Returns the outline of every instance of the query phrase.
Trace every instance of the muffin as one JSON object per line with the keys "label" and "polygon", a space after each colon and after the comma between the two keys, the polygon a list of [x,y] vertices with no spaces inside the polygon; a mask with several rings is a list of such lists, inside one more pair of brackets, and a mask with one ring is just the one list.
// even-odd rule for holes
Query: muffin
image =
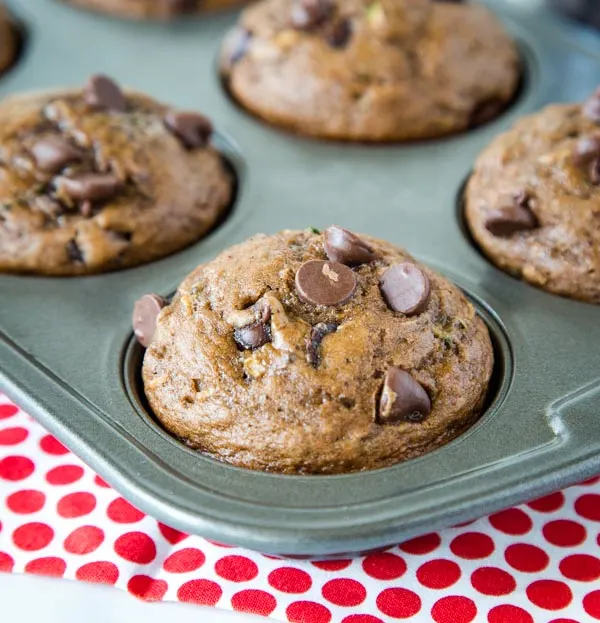
{"label": "muffin", "polygon": [[493,351],[487,328],[463,293],[441,276],[416,262],[404,251],[391,244],[333,226],[322,233],[314,231],[285,231],[273,236],[258,235],[227,250],[212,261],[198,267],[184,280],[170,304],[156,295],[146,295],[135,306],[133,322],[136,335],[146,348],[142,371],[145,394],[156,417],[169,432],[189,446],[222,461],[249,469],[292,474],[333,474],[386,467],[430,451],[450,441],[474,423],[481,413],[493,365]]}
{"label": "muffin", "polygon": [[75,7],[129,19],[144,19],[167,20],[188,15],[228,8],[240,4],[244,0],[61,0]]}
{"label": "muffin", "polygon": [[584,104],[559,104],[550,106],[517,122],[511,130],[497,137],[479,157],[466,189],[465,200],[466,220],[473,237],[487,257],[501,269],[551,293],[596,304],[600,302],[600,88]]}
{"label": "muffin", "polygon": [[140,93],[122,90],[105,76],[92,76],[83,90],[61,90],[12,96],[0,102],[0,149],[3,165],[0,181],[0,272],[58,275],[86,275],[134,266],[166,256],[187,246],[209,232],[228,209],[232,198],[233,180],[221,156],[210,144],[211,123],[199,113],[174,110]]}
{"label": "muffin", "polygon": [[12,64],[17,54],[18,40],[13,25],[10,20],[4,5],[0,2],[0,74],[7,70]]}
{"label": "muffin", "polygon": [[239,26],[225,40],[221,54],[221,69],[225,84],[233,98],[253,114],[271,123],[302,134],[331,139],[381,142],[432,138],[463,131],[492,119],[506,107],[515,94],[520,78],[519,58],[515,44],[495,17],[480,5],[426,0],[263,0],[243,11]]}

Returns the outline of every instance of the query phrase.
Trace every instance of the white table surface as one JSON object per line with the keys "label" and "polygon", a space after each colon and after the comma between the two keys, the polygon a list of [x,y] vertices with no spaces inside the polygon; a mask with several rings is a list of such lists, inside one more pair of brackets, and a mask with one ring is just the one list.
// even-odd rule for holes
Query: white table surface
{"label": "white table surface", "polygon": [[8,622],[32,623],[133,623],[140,621],[147,623],[163,623],[170,621],[181,623],[265,623],[266,618],[203,607],[173,603],[144,603],[121,590],[105,586],[33,576],[15,575],[0,573],[0,620]]}

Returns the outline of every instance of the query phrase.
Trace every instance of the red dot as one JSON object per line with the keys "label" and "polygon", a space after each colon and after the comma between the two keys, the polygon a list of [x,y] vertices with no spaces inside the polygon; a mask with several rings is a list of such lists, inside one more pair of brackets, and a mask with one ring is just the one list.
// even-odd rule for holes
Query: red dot
{"label": "red dot", "polygon": [[322,570],[327,571],[337,571],[345,569],[350,566],[352,560],[341,559],[339,560],[332,560],[320,561],[312,562],[311,564],[316,567]]}
{"label": "red dot", "polygon": [[57,511],[60,516],[64,518],[73,518],[83,516],[93,511],[96,505],[96,499],[93,494],[85,492],[77,492],[66,495],[60,499],[57,505]]}
{"label": "red dot", "polygon": [[580,516],[593,521],[600,521],[600,494],[586,494],[579,497],[575,502],[575,510]]}
{"label": "red dot", "polygon": [[291,623],[328,623],[331,619],[331,613],[324,605],[309,601],[298,601],[289,605],[286,610],[287,619]]}
{"label": "red dot", "polygon": [[569,618],[564,618],[560,617],[562,618],[553,619],[548,623],[581,623]]}
{"label": "red dot", "polygon": [[421,608],[421,600],[417,594],[407,589],[401,588],[388,588],[379,593],[376,602],[377,606],[382,613],[388,616],[399,618],[408,618],[419,612]]}
{"label": "red dot", "polygon": [[417,569],[417,578],[421,584],[429,588],[436,589],[441,589],[449,587],[458,581],[461,575],[460,567],[455,562],[443,559],[437,559],[426,562]]}
{"label": "red dot", "polygon": [[47,557],[43,558],[35,559],[26,564],[25,568],[25,572],[34,574],[59,577],[63,576],[66,569],[66,565],[65,561],[57,557]]}
{"label": "red dot", "polygon": [[200,568],[205,563],[205,557],[203,552],[195,548],[185,548],[170,555],[163,564],[165,570],[172,573],[184,573],[194,571]]}
{"label": "red dot", "polygon": [[163,536],[169,543],[173,545],[177,544],[187,538],[189,535],[185,533],[165,525],[159,522],[158,525],[160,531]]}
{"label": "red dot", "polygon": [[146,534],[139,532],[129,532],[122,535],[115,541],[114,548],[116,553],[122,558],[131,562],[142,564],[147,564],[153,561],[156,556],[156,547],[154,541]]}
{"label": "red dot", "polygon": [[53,485],[64,485],[73,483],[79,480],[83,476],[84,472],[83,468],[77,465],[62,465],[49,470],[46,475],[47,482]]}
{"label": "red dot", "polygon": [[570,589],[565,583],[553,580],[539,580],[530,584],[526,590],[529,600],[536,605],[541,608],[549,610],[556,610],[564,608],[572,601],[572,594]]}
{"label": "red dot", "polygon": [[596,619],[600,619],[600,590],[597,590],[587,594],[583,599],[583,605],[585,612]]}
{"label": "red dot", "polygon": [[94,478],[94,482],[99,486],[105,488],[110,488],[110,485],[107,483],[100,477],[96,475]]}
{"label": "red dot", "polygon": [[472,600],[462,596],[450,596],[439,599],[434,605],[431,610],[432,619],[437,623],[469,623],[474,619],[477,614],[477,608]]}
{"label": "red dot", "polygon": [[20,427],[15,427],[11,428],[0,430],[0,445],[10,446],[19,444],[26,439],[29,433],[27,429]]}
{"label": "red dot", "polygon": [[435,550],[441,543],[441,537],[436,533],[431,533],[407,541],[399,545],[400,549],[407,553],[418,555],[421,555],[429,553]]}
{"label": "red dot", "polygon": [[596,476],[584,481],[580,483],[580,486],[588,486],[593,485],[599,482],[600,482],[600,476]]}
{"label": "red dot", "polygon": [[505,595],[512,593],[516,587],[516,583],[514,579],[510,574],[503,570],[495,567],[482,567],[475,570],[471,576],[471,585],[479,592],[486,595],[498,596]]}
{"label": "red dot", "polygon": [[513,605],[503,604],[492,608],[488,614],[488,623],[534,623],[534,621],[530,614],[521,608]]}
{"label": "red dot", "polygon": [[17,406],[12,404],[0,404],[0,419],[4,419],[8,418],[17,414],[19,410]]}
{"label": "red dot", "polygon": [[597,580],[600,576],[600,560],[594,556],[585,554],[575,554],[566,557],[560,562],[559,567],[562,574],[569,579],[585,582]]}
{"label": "red dot", "polygon": [[34,463],[29,458],[22,456],[8,456],[0,461],[0,478],[11,481],[17,481],[25,479],[33,473],[34,469]]}
{"label": "red dot", "polygon": [[337,578],[329,581],[322,586],[322,594],[324,598],[335,605],[347,607],[360,605],[365,600],[366,596],[366,590],[362,584],[356,580],[345,578]]}
{"label": "red dot", "polygon": [[134,523],[139,521],[145,517],[145,514],[134,507],[124,499],[120,497],[118,497],[110,503],[107,509],[107,514],[110,519],[117,523],[125,524],[128,523]]}
{"label": "red dot", "polygon": [[72,554],[84,555],[93,552],[101,545],[104,540],[104,532],[100,528],[93,526],[81,526],[70,533],[64,541],[64,547],[66,551]]}
{"label": "red dot", "polygon": [[541,571],[547,567],[549,563],[549,557],[543,550],[535,546],[527,544],[518,543],[508,546],[505,552],[505,559],[510,566],[520,571],[532,573]]}
{"label": "red dot", "polygon": [[168,588],[167,582],[163,580],[157,580],[145,575],[134,575],[129,581],[127,585],[128,591],[135,596],[145,601],[152,602],[161,600],[166,592]]}
{"label": "red dot", "polygon": [[560,509],[564,505],[565,499],[562,492],[556,492],[528,503],[529,507],[539,512],[553,512]]}
{"label": "red dot", "polygon": [[48,434],[40,440],[40,446],[43,451],[49,454],[54,455],[62,455],[66,454],[70,451],[63,445],[52,435]]}
{"label": "red dot", "polygon": [[118,568],[114,563],[105,561],[87,563],[80,567],[76,573],[76,578],[81,581],[114,585],[119,577],[119,572]]}
{"label": "red dot", "polygon": [[23,550],[30,551],[34,551],[39,550],[47,546],[53,540],[54,533],[51,527],[43,523],[35,522],[31,522],[20,526],[13,531],[12,539],[16,546]]}
{"label": "red dot", "polygon": [[226,556],[217,561],[215,565],[215,571],[220,577],[233,582],[240,582],[249,581],[255,578],[258,574],[258,567],[253,561],[243,556],[232,555]]}
{"label": "red dot", "polygon": [[385,623],[380,619],[371,615],[363,614],[355,614],[345,617],[342,621],[342,623]]}
{"label": "red dot", "polygon": [[11,572],[14,565],[14,561],[12,557],[4,552],[0,552],[0,572]]}
{"label": "red dot", "polygon": [[450,545],[451,551],[456,555],[462,558],[469,559],[475,559],[484,558],[490,555],[494,550],[494,543],[492,539],[485,534],[477,532],[469,532],[457,536],[453,539]]}
{"label": "red dot", "polygon": [[231,601],[233,609],[237,611],[265,616],[269,616],[276,607],[277,603],[274,597],[265,591],[256,589],[249,589],[238,592],[232,596]]}
{"label": "red dot", "polygon": [[273,570],[268,577],[268,583],[274,588],[285,593],[302,593],[308,591],[312,585],[312,581],[309,574],[302,570],[289,567],[284,567]]}
{"label": "red dot", "polygon": [[367,556],[362,563],[363,570],[371,577],[381,580],[391,580],[399,578],[406,572],[407,567],[405,562],[401,557],[391,553],[380,553]]}
{"label": "red dot", "polygon": [[44,493],[36,490],[23,490],[16,492],[7,497],[6,502],[9,509],[14,512],[20,514],[25,514],[34,513],[40,510],[44,505],[46,497]]}
{"label": "red dot", "polygon": [[529,516],[523,510],[516,508],[512,508],[492,515],[488,518],[493,527],[504,533],[512,535],[520,535],[525,534],[531,530],[532,526],[532,522]]}
{"label": "red dot", "polygon": [[572,547],[580,544],[586,539],[586,529],[580,524],[574,521],[561,519],[552,521],[545,524],[542,530],[543,534],[547,541],[554,545],[562,547]]}
{"label": "red dot", "polygon": [[178,599],[182,602],[191,603],[200,605],[215,606],[221,597],[223,591],[218,584],[209,580],[200,579],[198,580],[191,580],[181,585],[177,592]]}

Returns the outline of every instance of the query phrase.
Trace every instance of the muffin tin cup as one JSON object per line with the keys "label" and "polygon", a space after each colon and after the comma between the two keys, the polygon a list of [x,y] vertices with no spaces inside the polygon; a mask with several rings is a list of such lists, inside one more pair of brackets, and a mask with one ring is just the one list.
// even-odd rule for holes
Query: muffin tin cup
{"label": "muffin tin cup", "polygon": [[[549,295],[496,269],[473,247],[457,215],[456,200],[479,152],[518,118],[550,102],[584,99],[600,81],[599,57],[594,47],[568,45],[565,33],[544,11],[520,9],[499,1],[489,2],[519,43],[526,69],[523,89],[511,108],[501,118],[468,133],[422,144],[375,146],[333,143],[298,137],[269,127],[240,111],[222,89],[215,65],[220,41],[237,16],[232,12],[168,25],[140,24],[95,17],[48,0],[12,3],[30,32],[28,50],[14,70],[0,80],[0,96],[21,90],[82,84],[90,73],[105,72],[122,83],[183,108],[199,109],[211,117],[219,130],[215,140],[238,175],[238,197],[228,219],[206,238],[175,255],[141,267],[92,277],[50,278],[0,275],[0,386],[127,498],[151,515],[183,531],[277,555],[322,558],[385,547],[400,540],[489,513],[589,477],[600,470],[600,369],[597,348],[600,331],[598,307]],[[476,425],[444,447],[419,458],[386,469],[336,476],[286,476],[239,469],[192,451],[162,430],[146,407],[140,381],[141,348],[132,338],[130,320],[134,301],[146,291],[169,295],[192,268],[254,233],[333,224],[393,241],[459,285],[472,300],[490,329],[497,357],[487,410]]]}

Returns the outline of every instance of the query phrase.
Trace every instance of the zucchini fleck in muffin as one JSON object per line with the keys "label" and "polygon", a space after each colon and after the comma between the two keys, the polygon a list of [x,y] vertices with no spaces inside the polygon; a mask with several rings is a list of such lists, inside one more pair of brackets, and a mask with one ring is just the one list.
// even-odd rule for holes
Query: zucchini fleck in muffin
{"label": "zucchini fleck in muffin", "polygon": [[516,44],[488,9],[476,4],[427,0],[262,0],[244,10],[238,26],[225,40],[221,55],[221,71],[229,92],[247,110],[266,121],[302,134],[341,140],[384,142],[432,138],[463,131],[486,122],[499,114],[513,98],[519,84],[520,66]]}
{"label": "zucchini fleck in muffin", "polygon": [[136,335],[146,348],[143,366],[143,383],[150,407],[165,428],[189,446],[225,462],[250,469],[291,474],[332,474],[385,467],[430,451],[450,441],[475,422],[481,412],[493,367],[493,349],[487,329],[462,291],[391,244],[332,226],[323,233],[288,230],[272,236],[259,235],[227,250],[212,261],[198,267],[182,282],[171,304],[155,295],[146,295],[136,303],[133,320]]}

